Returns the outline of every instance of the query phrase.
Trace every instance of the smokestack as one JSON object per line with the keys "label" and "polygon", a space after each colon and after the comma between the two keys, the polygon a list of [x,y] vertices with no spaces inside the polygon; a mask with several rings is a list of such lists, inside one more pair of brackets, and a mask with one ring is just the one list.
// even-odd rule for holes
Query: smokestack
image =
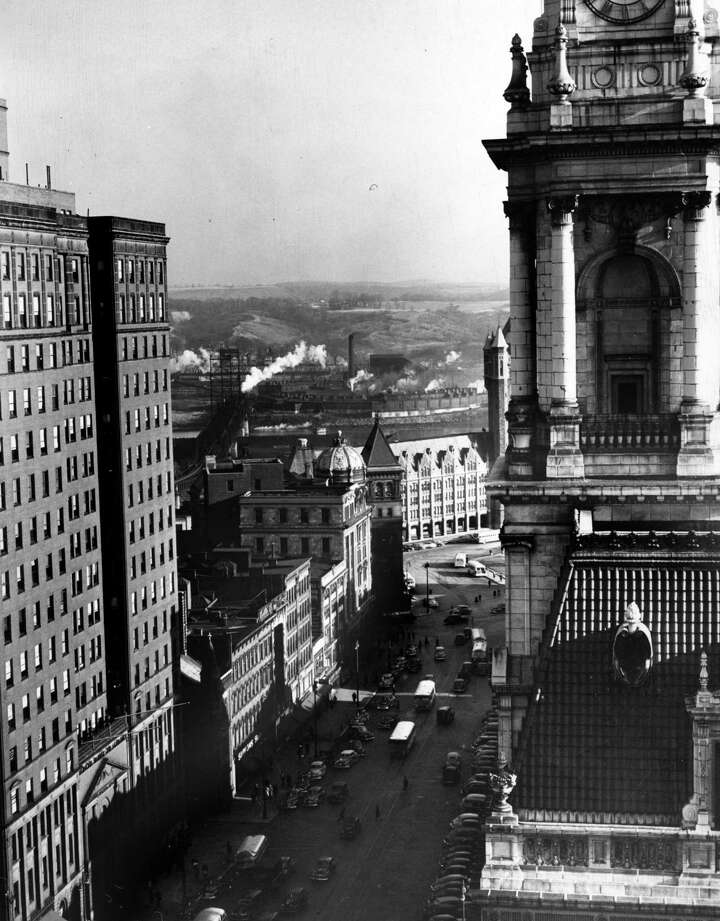
{"label": "smokestack", "polygon": [[354,378],[356,373],[355,365],[354,342],[354,333],[350,333],[348,337],[348,378]]}
{"label": "smokestack", "polygon": [[50,165],[46,165],[46,186],[48,190],[52,188],[51,179],[51,169]]}
{"label": "smokestack", "polygon": [[26,177],[26,185],[29,185],[29,165],[26,161],[25,167]]}

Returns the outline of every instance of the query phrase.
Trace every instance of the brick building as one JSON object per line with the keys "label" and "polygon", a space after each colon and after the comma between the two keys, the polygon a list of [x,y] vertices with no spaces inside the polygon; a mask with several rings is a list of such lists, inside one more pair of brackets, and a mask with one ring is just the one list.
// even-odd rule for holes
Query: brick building
{"label": "brick building", "polygon": [[506,564],[506,647],[494,655],[492,681],[499,702],[498,773],[492,783],[501,796],[489,820],[478,910],[484,918],[636,918],[698,919],[715,917],[720,880],[720,702],[716,688],[720,682],[720,597],[716,589],[720,558],[719,365],[715,356],[718,328],[718,219],[717,88],[704,95],[709,73],[720,64],[718,16],[681,3],[547,2],[534,27],[528,88],[526,59],[518,36],[513,40],[507,138],[485,142],[494,164],[508,172],[511,288],[509,440],[504,460],[494,466],[487,494],[503,503]]}

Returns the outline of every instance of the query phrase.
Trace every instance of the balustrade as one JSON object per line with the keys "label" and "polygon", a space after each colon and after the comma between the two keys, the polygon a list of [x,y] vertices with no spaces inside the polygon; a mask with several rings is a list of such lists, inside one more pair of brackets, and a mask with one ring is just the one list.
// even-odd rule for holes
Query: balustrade
{"label": "balustrade", "polygon": [[580,438],[581,446],[584,451],[602,450],[631,451],[646,449],[665,451],[677,449],[680,443],[679,423],[676,416],[668,414],[616,415],[583,415],[580,427]]}

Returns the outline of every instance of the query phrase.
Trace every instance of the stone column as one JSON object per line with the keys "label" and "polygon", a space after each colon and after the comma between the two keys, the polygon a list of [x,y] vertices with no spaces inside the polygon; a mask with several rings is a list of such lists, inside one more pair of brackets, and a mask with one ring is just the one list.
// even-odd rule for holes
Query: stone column
{"label": "stone column", "polygon": [[535,291],[535,202],[504,202],[505,214],[509,219],[510,276],[510,315],[511,319],[510,338],[511,357],[510,372],[510,400],[508,410],[508,433],[507,470],[510,477],[531,477],[533,473],[532,456],[532,443],[537,414],[537,398],[534,311]]}
{"label": "stone column", "polygon": [[696,693],[686,698],[686,709],[692,721],[693,751],[693,795],[682,811],[683,825],[686,829],[705,834],[712,826],[717,827],[718,817],[713,814],[713,804],[716,800],[717,792],[713,790],[714,768],[712,754],[713,747],[720,739],[720,696],[708,689],[708,655],[703,651],[700,657],[700,673],[699,688]]}
{"label": "stone column", "polygon": [[687,192],[681,195],[684,223],[682,297],[683,321],[683,355],[682,359],[683,393],[680,416],[681,442],[676,472],[680,476],[701,476],[719,472],[716,447],[713,443],[712,424],[714,420],[713,407],[709,406],[702,385],[702,343],[705,302],[712,294],[707,288],[707,271],[703,263],[708,250],[706,235],[713,230],[707,215],[712,198],[711,191]]}
{"label": "stone column", "polygon": [[580,200],[576,194],[550,198],[546,203],[551,216],[552,368],[543,372],[550,375],[551,408],[549,415],[549,445],[545,473],[548,478],[584,478],[583,458],[580,448],[580,416],[577,401],[576,374],[576,334],[575,267],[573,231],[573,214]]}

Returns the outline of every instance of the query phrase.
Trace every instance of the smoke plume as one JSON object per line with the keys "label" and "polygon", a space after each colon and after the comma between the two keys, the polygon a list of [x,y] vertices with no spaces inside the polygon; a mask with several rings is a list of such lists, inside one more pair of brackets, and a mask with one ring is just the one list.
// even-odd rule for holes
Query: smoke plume
{"label": "smoke plume", "polygon": [[424,389],[426,393],[429,392],[442,389],[445,384],[445,378],[435,378],[430,381],[425,387]]}
{"label": "smoke plume", "polygon": [[173,324],[178,324],[184,322],[190,321],[192,319],[191,315],[188,311],[182,310],[170,311],[170,319]]}
{"label": "smoke plume", "polygon": [[461,357],[461,353],[454,350],[452,350],[445,356],[445,365],[449,365],[455,363]]}
{"label": "smoke plume", "polygon": [[372,380],[375,376],[371,373],[361,368],[354,377],[348,379],[348,385],[350,390],[354,390],[357,384],[365,382],[366,383]]}
{"label": "smoke plume", "polygon": [[308,345],[302,340],[292,351],[283,356],[276,358],[268,365],[262,368],[252,367],[241,384],[241,391],[245,393],[249,392],[262,382],[289,368],[293,368],[304,362],[315,363],[324,368],[327,361],[327,351],[324,345]]}
{"label": "smoke plume", "polygon": [[199,348],[197,353],[189,349],[184,350],[180,355],[171,359],[170,364],[170,369],[171,373],[185,372],[191,370],[196,370],[201,373],[208,373],[211,369],[211,357],[209,352],[203,348]]}

